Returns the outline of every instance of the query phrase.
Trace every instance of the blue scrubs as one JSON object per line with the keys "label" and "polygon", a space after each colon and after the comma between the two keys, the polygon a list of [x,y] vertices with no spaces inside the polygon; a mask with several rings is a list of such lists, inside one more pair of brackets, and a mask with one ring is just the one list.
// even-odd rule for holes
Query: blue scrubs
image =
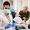
{"label": "blue scrubs", "polygon": [[13,27],[11,28],[16,27],[15,21],[13,21],[10,25],[10,23],[5,26],[5,30],[6,29]]}

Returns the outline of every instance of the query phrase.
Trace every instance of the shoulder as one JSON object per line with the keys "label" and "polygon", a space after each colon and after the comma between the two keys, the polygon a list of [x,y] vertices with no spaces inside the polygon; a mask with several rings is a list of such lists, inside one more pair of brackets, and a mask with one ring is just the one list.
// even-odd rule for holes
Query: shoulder
{"label": "shoulder", "polygon": [[19,17],[15,17],[14,20],[23,20]]}

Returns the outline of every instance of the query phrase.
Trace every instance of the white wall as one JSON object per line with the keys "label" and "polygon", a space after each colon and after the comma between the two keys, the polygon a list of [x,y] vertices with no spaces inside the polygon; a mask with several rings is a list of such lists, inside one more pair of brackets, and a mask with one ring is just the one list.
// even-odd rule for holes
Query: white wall
{"label": "white wall", "polygon": [[13,5],[14,9],[18,12],[21,8],[21,0],[13,0]]}
{"label": "white wall", "polygon": [[28,6],[29,8],[29,12],[30,10],[30,0],[13,0],[13,6],[14,8],[17,12],[21,10],[21,8],[25,7],[23,6]]}
{"label": "white wall", "polygon": [[0,0],[0,9],[4,8],[3,7],[3,6],[2,3],[3,5],[3,0]]}
{"label": "white wall", "polygon": [[30,12],[30,0],[28,0],[28,4],[29,10]]}

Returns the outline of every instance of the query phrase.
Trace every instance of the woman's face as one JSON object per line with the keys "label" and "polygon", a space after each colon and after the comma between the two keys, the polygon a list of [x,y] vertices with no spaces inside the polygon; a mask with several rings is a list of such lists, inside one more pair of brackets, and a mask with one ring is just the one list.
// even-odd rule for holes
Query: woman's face
{"label": "woman's face", "polygon": [[5,9],[10,9],[10,6],[9,5],[5,5],[4,8]]}

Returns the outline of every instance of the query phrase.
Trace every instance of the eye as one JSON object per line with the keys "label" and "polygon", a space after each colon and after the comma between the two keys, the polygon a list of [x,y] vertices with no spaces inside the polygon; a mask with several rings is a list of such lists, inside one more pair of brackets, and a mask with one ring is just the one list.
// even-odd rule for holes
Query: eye
{"label": "eye", "polygon": [[5,9],[7,9],[6,7]]}
{"label": "eye", "polygon": [[8,9],[10,8],[6,8],[4,9]]}

